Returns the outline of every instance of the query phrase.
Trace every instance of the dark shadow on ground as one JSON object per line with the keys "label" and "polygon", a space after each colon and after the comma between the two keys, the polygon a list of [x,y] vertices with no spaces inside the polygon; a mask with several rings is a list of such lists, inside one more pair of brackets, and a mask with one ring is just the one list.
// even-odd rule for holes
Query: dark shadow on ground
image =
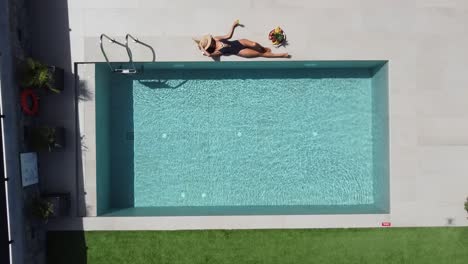
{"label": "dark shadow on ground", "polygon": [[80,264],[87,263],[87,248],[86,244],[84,231],[73,231],[61,232],[63,231],[56,232],[52,231],[47,233],[47,264],[61,264],[65,263],[70,264]]}
{"label": "dark shadow on ground", "polygon": [[[65,147],[61,152],[39,153],[39,170],[40,180],[39,185],[41,193],[69,193],[71,198],[71,206],[69,216],[74,217],[79,216],[79,210],[84,199],[78,199],[82,193],[83,179],[78,177],[77,171],[78,169],[77,154],[81,154],[81,140],[77,133],[78,129],[76,116],[77,110],[78,91],[79,87],[76,82],[71,54],[70,33],[75,29],[70,28],[68,13],[68,1],[58,0],[46,0],[40,1],[28,0],[29,23],[31,34],[31,56],[45,64],[59,67],[64,69],[64,90],[59,94],[53,94],[41,97],[39,115],[36,122],[41,125],[64,127],[66,135]],[[56,233],[47,233],[46,240],[48,245],[47,252],[47,263],[86,263],[86,255],[84,237],[83,233],[77,232],[73,240],[65,239],[57,239]],[[66,256],[66,260],[56,262],[52,261],[56,255]],[[82,228],[81,220],[73,227],[78,230]],[[83,98],[88,98],[86,93]],[[59,218],[54,222],[60,222]]]}

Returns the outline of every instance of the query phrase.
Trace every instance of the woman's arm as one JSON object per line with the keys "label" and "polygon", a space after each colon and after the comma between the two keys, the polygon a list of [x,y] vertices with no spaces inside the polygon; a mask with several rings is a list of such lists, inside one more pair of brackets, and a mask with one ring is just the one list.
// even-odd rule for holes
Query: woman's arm
{"label": "woman's arm", "polygon": [[210,53],[201,47],[199,47],[201,51],[202,49],[202,53],[204,56],[213,57],[217,57],[222,55],[222,53],[218,51],[213,51],[215,52]]}
{"label": "woman's arm", "polygon": [[227,35],[221,36],[219,36],[213,37],[217,40],[226,40],[232,38],[232,37],[234,33],[235,28],[238,26],[239,26],[239,20],[236,20],[231,27],[230,31]]}
{"label": "woman's arm", "polygon": [[219,51],[215,51],[207,56],[212,57],[218,57],[222,55],[223,54]]}

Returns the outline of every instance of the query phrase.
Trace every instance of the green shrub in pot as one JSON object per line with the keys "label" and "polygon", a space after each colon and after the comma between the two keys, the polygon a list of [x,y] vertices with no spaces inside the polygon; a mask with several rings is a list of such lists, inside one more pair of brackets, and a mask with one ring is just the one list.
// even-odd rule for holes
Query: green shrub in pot
{"label": "green shrub in pot", "polygon": [[55,72],[55,67],[50,67],[35,60],[29,57],[23,64],[21,68],[20,81],[21,86],[26,87],[45,88],[55,93],[60,93],[60,89],[56,87],[54,74]]}

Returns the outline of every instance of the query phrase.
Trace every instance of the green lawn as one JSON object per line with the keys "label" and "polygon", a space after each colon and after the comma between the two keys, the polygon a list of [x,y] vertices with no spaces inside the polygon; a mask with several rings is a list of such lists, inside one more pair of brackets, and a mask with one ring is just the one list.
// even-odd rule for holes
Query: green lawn
{"label": "green lawn", "polygon": [[48,263],[115,263],[145,264],[152,263],[211,263],[215,264],[228,263],[276,263],[280,264],[293,263],[353,263],[360,264],[369,263],[373,264],[386,263],[430,263],[445,264],[468,263],[468,228],[390,228],[386,229],[334,229],[288,230],[186,231],[146,231],[130,232],[126,231],[104,232],[48,232]]}

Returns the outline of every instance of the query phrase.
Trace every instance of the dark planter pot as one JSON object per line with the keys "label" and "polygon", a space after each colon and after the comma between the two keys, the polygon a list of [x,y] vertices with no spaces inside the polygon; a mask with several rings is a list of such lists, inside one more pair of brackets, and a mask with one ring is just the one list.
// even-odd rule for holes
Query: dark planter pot
{"label": "dark planter pot", "polygon": [[54,148],[57,149],[61,149],[65,148],[65,139],[66,141],[65,128],[63,127],[56,127],[55,130],[55,141]]}
{"label": "dark planter pot", "polygon": [[65,148],[66,133],[64,127],[51,127],[44,126],[40,127],[24,127],[24,140],[26,143],[28,149],[33,151],[40,152],[49,151],[47,152],[55,151],[59,151]]}
{"label": "dark planter pot", "polygon": [[45,200],[52,205],[53,211],[53,212],[50,216],[51,218],[56,217],[62,217],[69,216],[70,214],[70,206],[71,202],[70,197],[70,193],[50,193],[42,195],[44,200]]}
{"label": "dark planter pot", "polygon": [[49,73],[53,76],[53,81],[50,87],[52,88],[46,87],[42,87],[38,89],[38,94],[41,96],[46,96],[59,94],[63,92],[64,88],[64,74],[65,74],[63,69],[55,66],[48,66]]}
{"label": "dark planter pot", "polygon": [[[64,90],[64,69],[54,66],[49,66],[49,71],[52,75],[54,80],[52,84],[53,89],[58,91],[61,92]],[[54,93],[54,91],[51,92]]]}
{"label": "dark planter pot", "polygon": [[47,87],[36,86],[29,81],[29,80],[39,73],[34,70],[32,70],[28,64],[27,60],[17,60],[16,75],[19,84],[24,88],[34,88],[38,89],[39,95],[43,96],[53,94],[61,93],[64,89],[65,85],[64,81],[65,77],[64,69],[56,66],[48,66],[41,63],[37,61],[33,60],[37,65],[35,66],[46,67],[49,73],[53,80],[50,84],[51,89]]}
{"label": "dark planter pot", "polygon": [[65,81],[64,83],[65,77],[65,71],[61,68],[54,66],[48,66],[49,72],[53,77],[53,82],[49,85],[51,85],[51,90],[47,87],[43,87],[38,89],[38,94],[41,96],[47,96],[62,93],[65,88]]}

